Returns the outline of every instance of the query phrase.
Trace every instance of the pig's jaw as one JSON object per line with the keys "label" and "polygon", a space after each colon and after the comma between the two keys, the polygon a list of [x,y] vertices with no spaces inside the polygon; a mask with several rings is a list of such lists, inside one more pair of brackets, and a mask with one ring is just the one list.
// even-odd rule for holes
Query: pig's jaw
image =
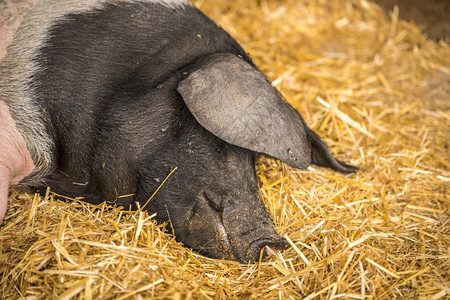
{"label": "pig's jaw", "polygon": [[35,168],[31,155],[22,136],[17,129],[14,121],[10,113],[9,108],[6,103],[0,100],[0,184],[0,224],[3,219],[6,212],[8,197],[8,187],[12,185],[17,185],[20,181],[31,173]]}

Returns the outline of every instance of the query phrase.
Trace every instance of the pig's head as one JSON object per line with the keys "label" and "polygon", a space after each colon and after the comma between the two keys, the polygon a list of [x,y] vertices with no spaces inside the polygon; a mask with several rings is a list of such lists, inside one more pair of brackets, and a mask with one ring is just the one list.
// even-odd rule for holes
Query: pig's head
{"label": "pig's head", "polygon": [[158,192],[149,205],[150,210],[158,213],[157,218],[161,221],[169,220],[178,240],[197,251],[211,257],[249,262],[258,260],[262,249],[266,246],[276,249],[283,249],[287,242],[276,233],[269,215],[260,198],[254,166],[255,152],[267,154],[298,168],[306,168],[312,163],[332,168],[344,173],[352,172],[356,169],[333,158],[320,138],[307,127],[299,114],[286,103],[270,82],[250,64],[238,57],[230,54],[215,54],[199,60],[182,71],[182,76],[177,89],[186,104],[176,131],[170,144],[148,160],[146,169],[139,174],[141,181],[140,191],[155,190],[173,166],[178,168]]}
{"label": "pig's head", "polygon": [[146,179],[141,184],[142,190],[149,191],[156,190],[172,167],[178,167],[161,187],[149,204],[150,212],[157,212],[157,218],[160,222],[169,220],[177,239],[187,246],[210,257],[233,260],[242,262],[257,261],[261,250],[267,245],[274,249],[284,249],[285,241],[274,230],[270,217],[261,201],[255,173],[254,160],[255,155],[252,151],[229,144],[216,137],[204,129],[193,118],[182,120],[181,132],[169,147],[157,154],[157,159],[150,159],[147,165],[152,166],[139,176]]}

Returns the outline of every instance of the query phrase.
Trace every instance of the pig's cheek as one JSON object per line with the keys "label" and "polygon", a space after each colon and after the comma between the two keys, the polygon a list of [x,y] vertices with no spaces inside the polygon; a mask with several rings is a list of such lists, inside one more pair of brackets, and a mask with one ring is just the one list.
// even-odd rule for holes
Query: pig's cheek
{"label": "pig's cheek", "polygon": [[36,168],[32,160],[31,155],[22,136],[17,129],[14,121],[10,114],[8,106],[2,101],[0,101],[0,179],[3,184],[16,185],[25,177],[31,173]]}

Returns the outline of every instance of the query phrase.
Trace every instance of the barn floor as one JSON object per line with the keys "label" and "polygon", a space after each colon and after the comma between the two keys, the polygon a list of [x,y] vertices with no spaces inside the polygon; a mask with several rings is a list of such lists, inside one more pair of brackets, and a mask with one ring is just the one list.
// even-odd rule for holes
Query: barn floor
{"label": "barn floor", "polygon": [[47,298],[70,299],[287,299],[448,299],[450,295],[450,149],[450,48],[447,41],[433,41],[423,35],[415,24],[399,19],[397,9],[388,17],[378,6],[365,0],[332,1],[318,0],[248,0],[226,1],[198,0],[193,3],[232,34],[250,54],[258,65],[316,132],[320,134],[339,158],[360,167],[357,173],[345,176],[317,167],[299,171],[271,158],[259,157],[257,167],[262,194],[278,230],[291,244],[291,248],[260,263],[245,265],[202,257],[181,246],[144,212],[126,212],[107,206],[94,207],[78,201],[67,202],[55,200],[60,196],[51,193],[36,195],[12,193],[6,219],[0,227],[0,299],[40,299]]}

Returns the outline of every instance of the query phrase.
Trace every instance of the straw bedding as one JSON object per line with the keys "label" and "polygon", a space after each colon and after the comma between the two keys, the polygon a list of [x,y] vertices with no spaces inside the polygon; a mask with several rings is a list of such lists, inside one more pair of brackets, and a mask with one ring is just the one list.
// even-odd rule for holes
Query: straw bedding
{"label": "straw bedding", "polygon": [[147,298],[180,299],[387,299],[391,298],[448,299],[450,292],[449,276],[450,252],[449,184],[450,180],[450,47],[446,41],[430,41],[414,23],[400,20],[396,8],[388,18],[377,5],[365,0],[333,1],[309,0],[271,0],[203,1],[193,2],[235,37],[293,106],[300,111],[309,125],[320,134],[339,158],[361,167],[357,173],[345,176],[317,167],[299,171],[268,157],[258,157],[257,170],[262,194],[279,232],[289,240],[291,248],[259,263],[246,265],[206,258],[182,247],[144,212],[126,212],[113,207],[88,205],[80,201],[58,201],[62,198],[49,192],[40,195],[11,193],[9,213],[0,228],[0,293],[4,299],[28,298],[91,299],[142,299]]}

